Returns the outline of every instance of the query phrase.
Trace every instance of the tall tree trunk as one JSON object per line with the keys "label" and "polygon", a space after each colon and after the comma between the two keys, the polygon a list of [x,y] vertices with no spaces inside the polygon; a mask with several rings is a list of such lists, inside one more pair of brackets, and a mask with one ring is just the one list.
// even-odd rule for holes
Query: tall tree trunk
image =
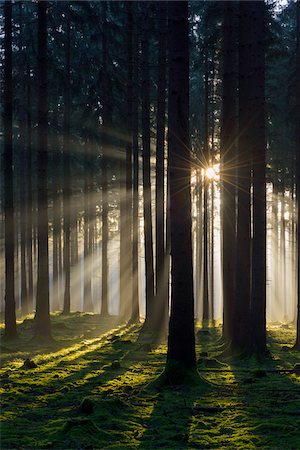
{"label": "tall tree trunk", "polygon": [[300,349],[300,200],[299,202],[300,194],[300,1],[298,0],[297,3],[297,51],[296,55],[297,59],[297,85],[296,96],[297,106],[296,113],[297,117],[296,128],[297,146],[296,150],[297,158],[297,175],[296,179],[297,187],[297,202],[298,206],[297,211],[297,247],[298,251],[297,272],[297,314],[297,331],[295,347]]}
{"label": "tall tree trunk", "polygon": [[189,116],[189,51],[188,28],[188,1],[181,1],[169,3],[169,87],[169,165],[170,187],[170,210],[172,273],[171,304],[171,311],[168,342],[167,365],[170,369],[170,376],[174,375],[173,364],[179,365],[186,369],[196,368],[194,321],[193,275],[192,260],[191,225],[190,159]]}
{"label": "tall tree trunk", "polygon": [[53,252],[52,256],[53,264],[53,284],[52,307],[52,311],[57,311],[59,308],[60,288],[59,283],[59,272],[58,249],[61,232],[61,210],[59,190],[59,177],[57,173],[55,173],[57,166],[59,160],[60,162],[60,154],[58,134],[58,105],[55,103],[53,114],[53,128],[54,128],[52,140],[52,169],[53,173],[52,180],[53,213]]}
{"label": "tall tree trunk", "polygon": [[108,196],[107,175],[108,165],[109,139],[109,128],[111,125],[111,100],[108,94],[110,91],[108,74],[107,61],[108,56],[107,39],[108,26],[107,19],[107,2],[103,2],[103,38],[102,45],[103,89],[104,96],[103,115],[103,126],[102,139],[103,147],[102,170],[102,298],[101,315],[108,315]]}
{"label": "tall tree trunk", "polygon": [[253,228],[252,251],[251,302],[251,328],[250,353],[264,354],[267,350],[266,343],[266,152],[265,129],[265,16],[266,12],[264,2],[258,1],[251,1],[251,7],[253,8],[252,23],[253,23],[251,31],[253,35],[253,56],[251,73],[253,78],[251,93],[252,112],[253,116],[251,126],[253,153]]}
{"label": "tall tree trunk", "polygon": [[222,230],[222,246],[223,262],[222,266],[223,282],[223,335],[224,339],[231,340],[234,326],[233,320],[235,287],[235,254],[236,236],[235,232],[236,220],[236,206],[235,202],[236,194],[236,179],[235,174],[236,152],[236,111],[237,81],[235,75],[235,68],[237,64],[235,37],[235,29],[233,16],[235,11],[235,2],[223,1],[223,39],[222,48],[223,56],[222,79],[222,114],[220,143],[221,153],[221,166],[220,170],[221,180],[221,208]]}
{"label": "tall tree trunk", "polygon": [[165,286],[166,281],[165,266],[165,168],[164,164],[165,154],[165,132],[166,100],[166,64],[167,12],[167,2],[161,1],[158,6],[159,10],[158,14],[159,30],[159,48],[158,71],[157,108],[157,124],[156,155],[156,248],[156,287],[155,310],[155,314],[158,328],[163,331],[167,329],[168,319],[168,299],[165,294],[166,291]]}
{"label": "tall tree trunk", "polygon": [[[207,326],[209,318],[209,293],[208,258],[208,189],[209,185],[208,178],[204,174],[203,199],[203,314],[202,318],[203,326]],[[205,123],[204,128],[205,128],[204,135],[204,157],[205,171],[209,164],[209,157],[208,134],[208,100],[209,102],[208,94],[209,96],[208,87],[208,59],[206,54],[205,61],[206,66],[205,71],[205,95],[204,118]]]}
{"label": "tall tree trunk", "polygon": [[89,171],[91,170],[90,165],[90,142],[88,138],[84,146],[84,157],[85,161],[84,174],[84,276],[83,274],[84,282],[84,287],[83,310],[87,312],[92,311],[92,302],[91,279],[91,257],[89,241],[90,241],[90,236],[89,238],[90,230],[91,211],[90,198],[90,191],[91,187],[89,182],[90,178]]}
{"label": "tall tree trunk", "polygon": [[133,174],[133,195],[132,218],[132,273],[133,279],[132,296],[132,300],[131,323],[139,322],[139,275],[138,252],[139,230],[139,218],[138,214],[139,204],[139,146],[138,138],[139,126],[138,102],[139,98],[138,94],[139,78],[139,39],[137,22],[137,14],[133,12],[134,16],[133,21],[133,84],[136,88],[132,91],[132,130]]}
{"label": "tall tree trunk", "polygon": [[[20,190],[20,242],[21,250],[20,248],[21,284],[21,311],[23,315],[28,314],[29,310],[28,299],[27,280],[26,257],[26,245],[27,241],[26,236],[26,191],[27,185],[25,184]],[[20,166],[20,179],[25,181],[26,173],[26,146],[25,127],[24,125],[26,121],[25,114],[25,110],[23,100],[23,94],[25,86],[24,81],[25,77],[25,73],[21,74],[20,90],[19,121],[19,144]],[[20,54],[20,60],[22,63],[23,70],[26,67],[24,53],[27,49],[23,49],[23,17],[22,10],[23,6],[22,2],[19,2],[20,18],[19,48]]]}
{"label": "tall tree trunk", "polygon": [[32,237],[33,231],[33,222],[32,199],[32,146],[31,123],[31,89],[30,68],[27,60],[27,66],[26,68],[27,72],[26,76],[27,80],[27,86],[26,95],[27,101],[26,124],[26,165],[27,195],[26,222],[27,228],[26,232],[27,238],[27,256],[28,278],[28,308],[30,313],[33,309],[33,256],[32,251],[33,241]]}
{"label": "tall tree trunk", "polygon": [[47,115],[48,111],[47,98],[47,5],[47,1],[39,1],[38,4],[38,151],[37,160],[38,182],[38,261],[37,288],[36,306],[35,323],[35,332],[36,336],[50,337],[51,333],[50,325],[49,302],[49,277],[48,254],[48,206],[47,183],[47,162],[48,158],[47,151]]}
{"label": "tall tree trunk", "polygon": [[13,95],[12,72],[12,1],[5,1],[4,6],[4,53],[5,57],[4,70],[4,112],[3,116],[4,128],[4,203],[5,225],[5,338],[10,339],[15,338],[17,334],[16,323],[15,300],[14,277],[14,231],[15,229],[14,216],[13,179],[13,141],[12,118]]}
{"label": "tall tree trunk", "polygon": [[145,252],[145,264],[146,286],[146,313],[144,329],[153,329],[155,326],[154,301],[154,279],[153,256],[152,214],[151,209],[151,178],[150,155],[150,89],[149,66],[149,36],[146,16],[144,22],[145,28],[143,31],[141,44],[142,52],[141,70],[142,80],[142,134],[143,156],[143,184],[144,206],[144,230]]}
{"label": "tall tree trunk", "polygon": [[249,86],[249,81],[252,68],[249,52],[252,48],[252,37],[249,30],[253,10],[251,6],[252,2],[248,1],[240,1],[239,4],[239,109],[239,142],[237,178],[238,182],[237,201],[238,199],[237,218],[236,268],[235,272],[236,280],[236,292],[232,341],[232,346],[234,351],[243,351],[246,349],[249,332],[250,302],[250,255],[251,233],[250,223],[251,219],[250,212],[251,161],[252,147],[252,137],[251,130],[249,125],[253,119],[251,109],[251,86]]}
{"label": "tall tree trunk", "polygon": [[127,24],[127,43],[126,41],[127,62],[126,99],[127,107],[126,140],[126,255],[128,255],[127,268],[127,302],[129,302],[128,309],[129,311],[132,305],[133,285],[133,279],[132,266],[129,255],[132,255],[132,154],[133,150],[132,133],[133,124],[132,117],[132,99],[133,87],[132,83],[133,75],[133,50],[132,46],[133,42],[133,6],[132,2],[126,2]]}
{"label": "tall tree trunk", "polygon": [[71,186],[70,154],[71,149],[70,142],[70,109],[71,105],[70,84],[70,10],[69,12],[70,5],[67,3],[66,20],[66,31],[65,54],[65,81],[64,104],[64,115],[63,148],[63,206],[64,228],[64,249],[63,249],[65,281],[64,298],[63,314],[70,314],[70,304],[71,300],[70,296],[70,230]]}

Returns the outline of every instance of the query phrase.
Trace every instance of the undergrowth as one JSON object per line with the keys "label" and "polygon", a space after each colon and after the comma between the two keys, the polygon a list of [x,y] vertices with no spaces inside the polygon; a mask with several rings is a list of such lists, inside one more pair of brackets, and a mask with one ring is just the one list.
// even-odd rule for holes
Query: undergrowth
{"label": "undergrowth", "polygon": [[124,449],[146,448],[213,449],[300,448],[300,377],[291,370],[299,360],[300,352],[290,351],[295,335],[294,329],[287,325],[273,325],[268,332],[268,341],[272,357],[259,364],[254,358],[241,361],[220,358],[221,351],[217,344],[220,334],[220,328],[211,329],[209,333],[198,333],[201,341],[197,343],[198,369],[200,374],[208,383],[204,390],[203,385],[155,387],[155,381],[165,368],[166,344],[155,345],[152,335],[140,335],[140,326],[118,324],[116,318],[102,318],[96,315],[78,313],[67,316],[52,315],[53,341],[40,343],[32,339],[32,316],[18,322],[19,339],[12,343],[4,342],[1,348],[2,357],[0,374],[1,380],[1,406],[2,412],[1,449],[105,449],[109,448]]}

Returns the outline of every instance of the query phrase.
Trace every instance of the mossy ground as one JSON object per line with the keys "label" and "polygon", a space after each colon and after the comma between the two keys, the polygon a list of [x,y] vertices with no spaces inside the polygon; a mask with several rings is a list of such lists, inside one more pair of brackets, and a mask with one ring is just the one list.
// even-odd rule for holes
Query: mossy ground
{"label": "mossy ground", "polygon": [[[32,340],[32,316],[18,323],[19,339],[12,343],[2,342],[1,381],[1,402],[2,412],[1,435],[1,448],[30,449],[52,448],[57,449],[104,449],[108,448],[129,449],[141,448],[214,449],[254,449],[258,448],[275,449],[300,449],[300,375],[277,371],[283,369],[290,369],[299,361],[300,353],[283,347],[292,345],[295,335],[293,327],[279,325],[270,327],[268,337],[272,357],[261,364],[254,359],[240,361],[218,360],[221,350],[217,342],[220,335],[220,328],[212,329],[210,335],[202,334],[197,346],[197,354],[204,352],[199,361],[199,372],[209,383],[204,387],[202,383],[188,387],[176,386],[155,389],[153,382],[164,369],[166,349],[165,343],[155,348],[150,336],[140,336],[140,326],[119,325],[115,319],[86,314],[73,314],[66,317],[54,315],[52,319],[54,341],[49,343]],[[22,368],[25,358],[31,359],[37,364],[36,368]]]}

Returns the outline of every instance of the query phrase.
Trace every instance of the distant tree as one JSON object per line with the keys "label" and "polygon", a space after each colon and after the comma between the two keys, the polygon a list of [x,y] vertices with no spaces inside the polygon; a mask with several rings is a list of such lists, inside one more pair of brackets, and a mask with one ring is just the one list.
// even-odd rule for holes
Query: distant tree
{"label": "distant tree", "polygon": [[111,99],[109,94],[110,90],[108,68],[108,29],[107,6],[107,2],[102,2],[103,14],[103,29],[102,52],[102,75],[103,97],[103,124],[102,139],[103,150],[102,165],[102,196],[102,298],[101,315],[108,315],[108,182],[107,178],[109,146],[110,141],[109,136],[109,130],[112,120]]}
{"label": "distant tree", "polygon": [[[25,59],[24,39],[23,30],[24,26],[23,9],[23,3],[19,1],[19,18],[20,22],[19,45],[19,57],[22,62],[22,67],[20,75],[21,79],[19,83],[20,94],[19,95],[19,140],[18,147],[19,145],[20,168],[20,178],[25,180],[26,164],[26,129],[25,125],[26,121],[26,102],[24,102],[23,97],[25,89],[25,79],[26,81],[25,72],[26,68]],[[26,252],[27,237],[26,216],[26,195],[27,187],[26,185],[19,191],[20,209],[20,247],[21,291],[21,310],[23,315],[27,315],[29,311],[27,281]]]}
{"label": "distant tree", "polygon": [[5,338],[10,339],[16,338],[17,333],[16,324],[14,276],[15,267],[14,264],[14,255],[15,251],[14,238],[15,225],[14,220],[13,174],[13,132],[12,128],[13,108],[13,94],[12,71],[12,1],[4,1],[4,54],[5,58],[4,63],[4,109],[3,113],[4,133],[4,194],[5,234]]}
{"label": "distant tree", "polygon": [[[188,27],[188,1],[169,2],[169,115],[168,119],[169,141],[170,213],[171,247],[171,255],[172,259],[171,270],[172,283],[171,290],[171,313],[169,327],[167,362],[167,369],[172,367],[173,363],[183,369],[183,374],[186,369],[192,369],[196,367],[194,324],[193,271],[192,264],[191,221],[190,162],[191,157],[190,150],[189,125],[189,50]],[[175,374],[170,368],[170,376]]]}
{"label": "distant tree", "polygon": [[47,73],[47,1],[39,1],[38,4],[38,150],[37,159],[38,205],[37,231],[38,247],[37,285],[36,298],[35,335],[47,338],[51,337],[49,302],[49,277],[48,254],[48,206],[47,183],[47,163],[48,159],[47,150],[47,119],[48,109],[47,96],[48,92]]}
{"label": "distant tree", "polygon": [[63,314],[69,314],[70,312],[71,297],[70,286],[70,277],[71,273],[70,268],[70,219],[71,197],[71,185],[70,154],[71,150],[70,139],[71,139],[70,132],[70,107],[71,109],[70,77],[70,6],[67,2],[65,15],[66,17],[65,64],[64,104],[64,115],[63,138],[63,206],[64,228],[64,248],[63,252],[64,258],[63,262],[65,278],[64,297]]}

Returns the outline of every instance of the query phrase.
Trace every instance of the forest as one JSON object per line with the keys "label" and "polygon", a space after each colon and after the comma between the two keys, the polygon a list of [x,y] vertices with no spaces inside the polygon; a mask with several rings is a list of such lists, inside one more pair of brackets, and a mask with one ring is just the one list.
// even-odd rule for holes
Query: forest
{"label": "forest", "polygon": [[257,449],[300,449],[300,189],[300,0],[80,1],[0,0],[1,123],[0,128],[0,368],[0,449]]}

